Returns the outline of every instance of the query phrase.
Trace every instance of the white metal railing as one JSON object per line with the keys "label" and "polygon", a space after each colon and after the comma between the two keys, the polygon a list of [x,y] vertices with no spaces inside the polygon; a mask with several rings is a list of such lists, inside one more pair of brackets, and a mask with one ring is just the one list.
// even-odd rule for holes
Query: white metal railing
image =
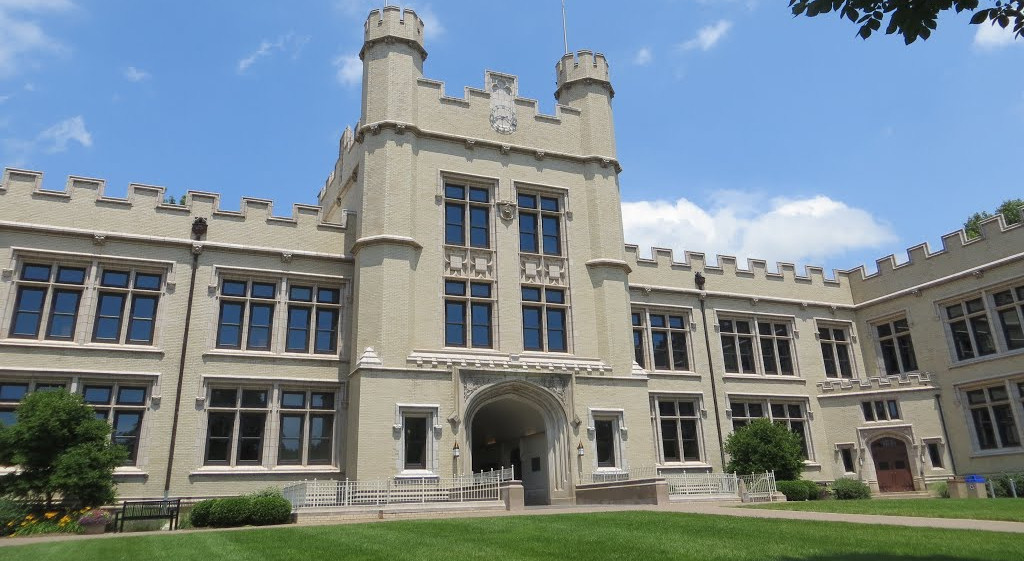
{"label": "white metal railing", "polygon": [[774,502],[777,490],[774,472],[766,472],[760,474],[755,474],[739,476],[739,480],[743,483],[742,488],[741,498],[743,502]]}
{"label": "white metal railing", "polygon": [[285,497],[292,505],[293,510],[316,508],[360,506],[380,506],[396,504],[451,503],[478,501],[500,501],[500,487],[502,482],[514,479],[514,471],[511,467],[458,477],[448,478],[425,477],[388,479],[371,481],[345,480],[306,480],[286,486],[282,490]]}
{"label": "white metal railing", "polygon": [[676,498],[702,496],[738,496],[739,489],[737,475],[728,473],[688,473],[680,474],[665,475],[665,479],[668,486],[669,495]]}

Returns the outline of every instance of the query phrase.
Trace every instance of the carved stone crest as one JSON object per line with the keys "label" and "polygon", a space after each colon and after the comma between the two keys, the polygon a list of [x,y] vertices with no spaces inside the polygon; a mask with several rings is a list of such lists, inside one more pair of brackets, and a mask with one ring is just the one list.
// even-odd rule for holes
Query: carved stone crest
{"label": "carved stone crest", "polygon": [[515,218],[516,210],[516,204],[511,201],[499,201],[497,204],[499,215],[502,220],[507,222],[512,220]]}
{"label": "carved stone crest", "polygon": [[518,123],[514,103],[514,99],[517,94],[515,77],[506,75],[488,72],[486,77],[487,83],[487,91],[491,94],[489,119],[492,129],[502,134],[510,134],[515,132]]}

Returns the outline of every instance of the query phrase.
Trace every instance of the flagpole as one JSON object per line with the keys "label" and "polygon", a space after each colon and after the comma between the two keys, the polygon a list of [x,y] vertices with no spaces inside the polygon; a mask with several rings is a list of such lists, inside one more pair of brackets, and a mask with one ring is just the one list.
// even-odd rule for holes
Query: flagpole
{"label": "flagpole", "polygon": [[562,9],[563,31],[563,37],[565,52],[565,54],[569,54],[569,49],[567,39],[566,13],[565,4],[565,0],[562,0],[561,5]]}

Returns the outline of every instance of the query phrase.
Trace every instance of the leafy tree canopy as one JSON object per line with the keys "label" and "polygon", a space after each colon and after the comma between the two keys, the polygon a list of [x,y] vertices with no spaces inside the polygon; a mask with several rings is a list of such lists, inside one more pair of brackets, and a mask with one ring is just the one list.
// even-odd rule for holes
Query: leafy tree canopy
{"label": "leafy tree canopy", "polygon": [[731,456],[726,471],[742,474],[759,473],[774,471],[777,480],[797,480],[803,468],[803,456],[800,437],[784,426],[773,423],[767,419],[758,419],[734,432],[725,440],[725,451]]}
{"label": "leafy tree canopy", "polygon": [[927,40],[936,28],[939,15],[950,10],[973,13],[970,23],[978,25],[985,23],[1011,29],[1017,38],[1024,38],[1024,0],[987,0],[987,7],[980,7],[980,0],[790,0],[789,5],[794,16],[803,16],[813,17],[834,12],[859,26],[858,34],[865,39],[881,29],[884,22],[886,34],[900,34],[907,45],[918,39]]}
{"label": "leafy tree canopy", "polygon": [[[1024,199],[1009,199],[1003,202],[995,211],[996,214],[1002,214],[1007,224],[1011,224],[1020,222],[1022,217],[1022,207],[1024,207]],[[969,239],[981,236],[980,223],[993,215],[986,211],[977,212],[970,216],[964,224],[964,228]]]}
{"label": "leafy tree canopy", "polygon": [[81,396],[61,390],[30,393],[22,400],[17,411],[17,422],[10,426],[0,426],[0,465],[17,465],[17,470],[0,477],[0,495],[33,500],[44,500],[48,505],[57,496],[65,502],[80,506],[97,506],[111,503],[114,498],[113,470],[127,459],[126,449],[111,444],[111,427],[105,420],[97,419],[92,408],[84,403]]}

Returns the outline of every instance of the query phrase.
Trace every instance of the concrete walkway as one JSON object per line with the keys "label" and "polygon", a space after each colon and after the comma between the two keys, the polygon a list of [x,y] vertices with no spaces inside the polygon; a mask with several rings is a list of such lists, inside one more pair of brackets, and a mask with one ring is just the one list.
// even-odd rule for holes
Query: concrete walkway
{"label": "concrete walkway", "polygon": [[[390,514],[382,519],[369,516],[341,521],[315,522],[276,526],[260,527],[268,530],[309,526],[319,526],[424,519],[436,519],[440,514],[445,518],[476,518],[533,515],[578,514],[600,512],[644,511],[671,512],[723,516],[835,522],[946,529],[993,531],[997,532],[1024,533],[1024,523],[1000,521],[830,513],[744,508],[732,503],[698,502],[674,502],[667,505],[614,505],[529,507],[520,511],[421,511]],[[166,536],[213,531],[240,531],[256,529],[252,527],[241,528],[180,530],[172,533],[165,531],[136,532],[121,534],[112,533],[97,535],[50,535],[34,537],[0,539],[0,547],[5,547],[50,542],[141,537],[146,536]]]}

